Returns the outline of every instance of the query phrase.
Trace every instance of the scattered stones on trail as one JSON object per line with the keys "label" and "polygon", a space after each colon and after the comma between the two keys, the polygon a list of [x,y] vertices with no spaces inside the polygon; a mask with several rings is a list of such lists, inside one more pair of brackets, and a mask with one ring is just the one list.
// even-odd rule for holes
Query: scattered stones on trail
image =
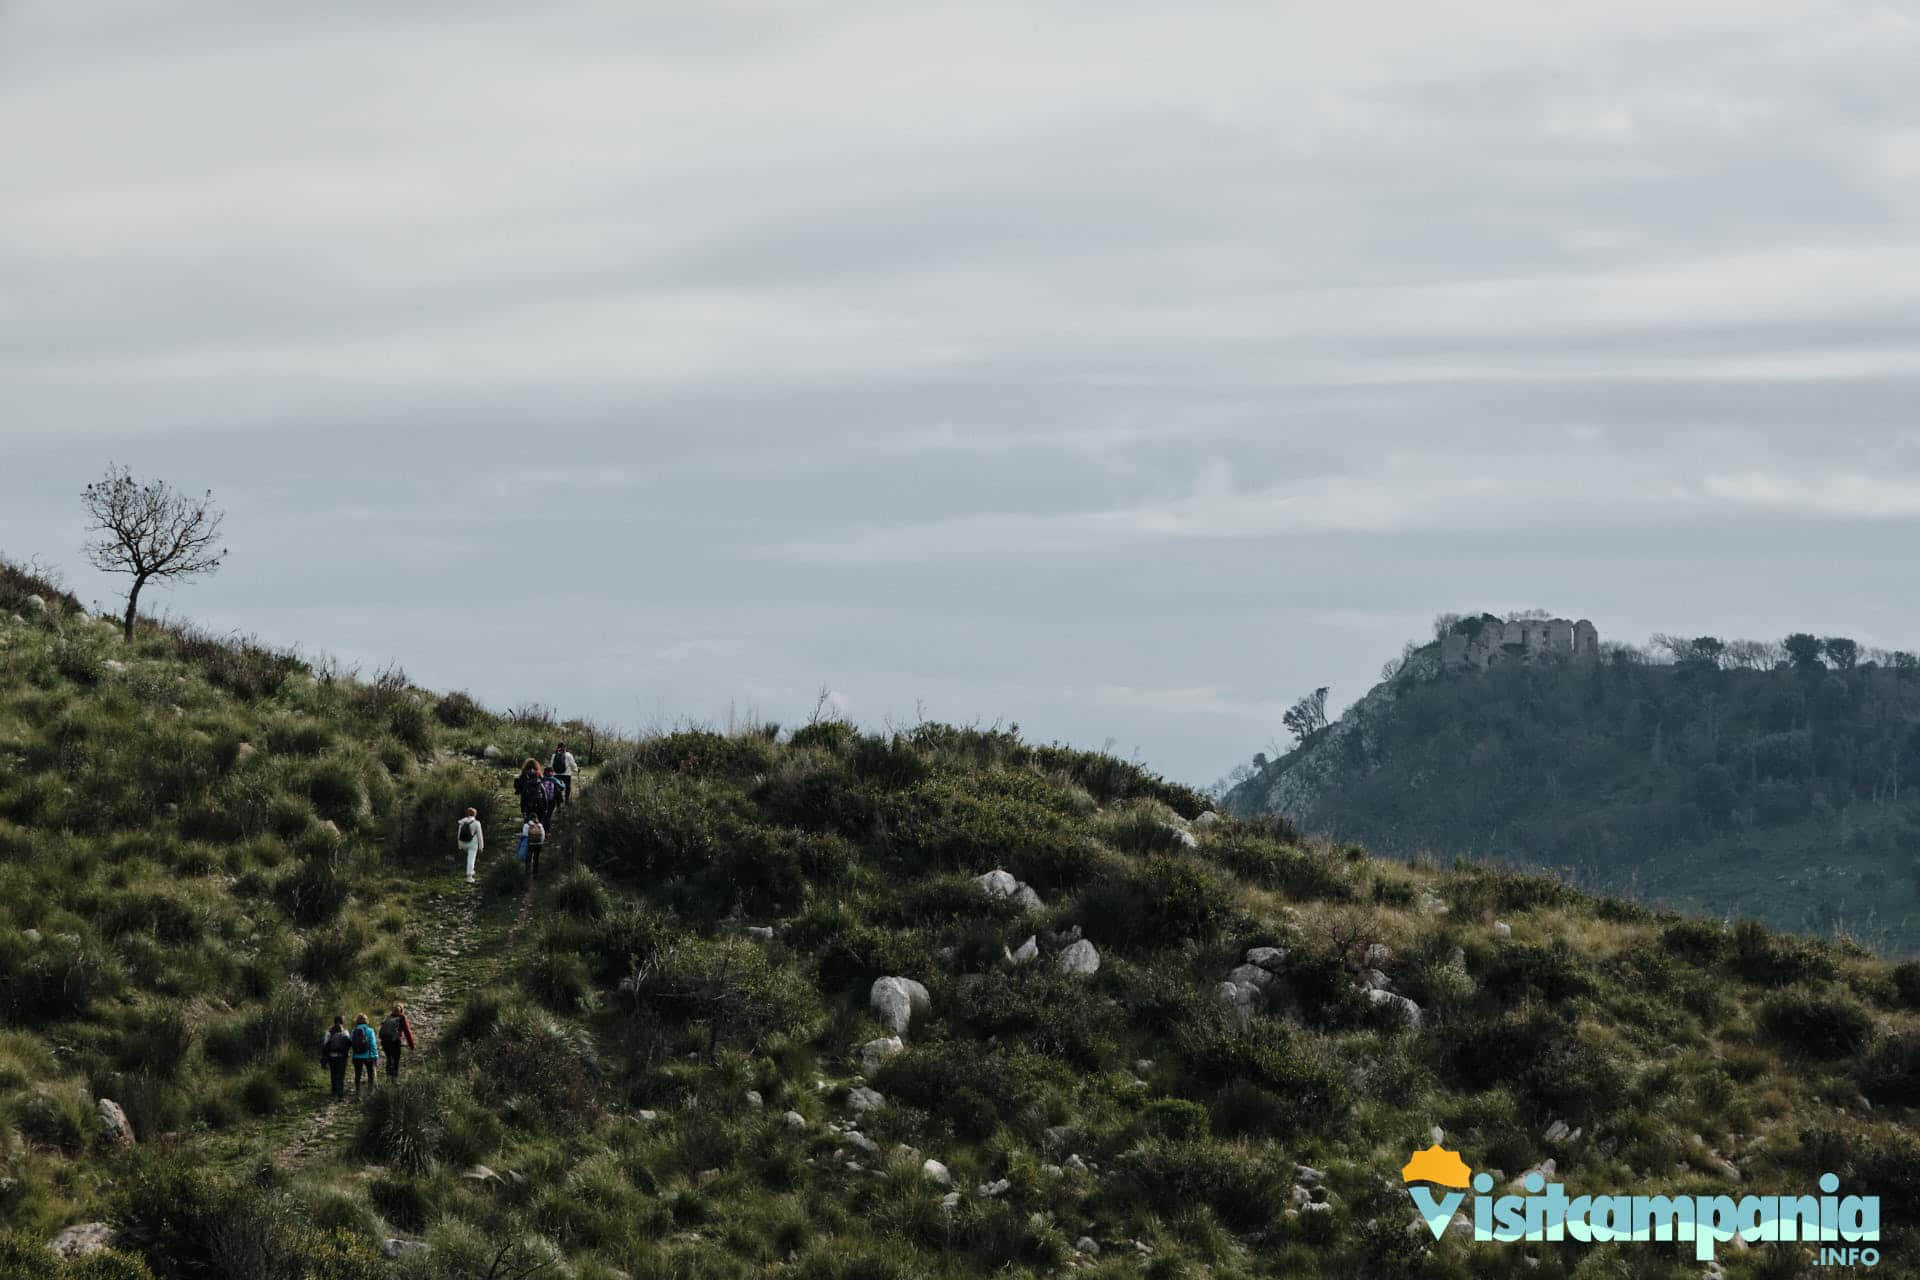
{"label": "scattered stones on trail", "polygon": [[257,749],[251,742],[242,741],[236,749],[236,761],[243,761],[255,754]]}
{"label": "scattered stones on trail", "polygon": [[987,897],[1010,898],[1016,893],[1020,882],[1010,873],[1002,869],[996,869],[975,878],[974,882]]}
{"label": "scattered stones on trail", "polygon": [[1493,927],[1493,932],[1496,939],[1507,940],[1511,939],[1512,933],[1511,926],[1505,922],[1496,921]]}
{"label": "scattered stones on trail", "polygon": [[751,1110],[761,1110],[764,1106],[763,1096],[757,1090],[747,1090],[744,1095],[744,1101]]}
{"label": "scattered stones on trail", "polygon": [[940,1199],[943,1210],[951,1211],[958,1207],[961,1199],[961,1194],[958,1190],[949,1192]]}
{"label": "scattered stones on trail", "polygon": [[1366,992],[1369,999],[1376,1005],[1392,1004],[1398,1008],[1404,1020],[1407,1029],[1411,1032],[1418,1032],[1422,1024],[1422,1012],[1420,1006],[1407,997],[1381,989],[1373,989]]}
{"label": "scattered stones on trail", "polygon": [[36,614],[45,614],[48,610],[47,602],[39,594],[30,594],[25,599],[23,603],[28,610]]}
{"label": "scattered stones on trail", "polygon": [[481,753],[482,758],[489,760],[496,760],[502,757],[504,752],[496,745],[489,743],[483,749]]}
{"label": "scattered stones on trail", "polygon": [[1362,974],[1359,981],[1362,988],[1371,991],[1385,990],[1389,987],[1390,982],[1386,974],[1377,969],[1367,969]]}
{"label": "scattered stones on trail", "polygon": [[989,1184],[980,1184],[977,1190],[979,1194],[985,1197],[996,1197],[1002,1195],[1012,1187],[1009,1180],[1003,1178]]}
{"label": "scattered stones on trail", "polygon": [[1190,831],[1170,823],[1161,824],[1181,846],[1188,850],[1197,849],[1198,841]]}
{"label": "scattered stones on trail", "polygon": [[431,1253],[431,1247],[427,1242],[396,1237],[386,1238],[383,1244],[383,1252],[388,1258],[397,1259],[412,1256],[423,1256]]}
{"label": "scattered stones on trail", "polygon": [[1271,972],[1278,970],[1285,962],[1288,953],[1283,949],[1270,946],[1258,946],[1248,950],[1245,955],[1245,962]]}
{"label": "scattered stones on trail", "polygon": [[974,882],[987,897],[1009,899],[1027,915],[1039,915],[1045,912],[1044,903],[1036,891],[1003,869],[996,869],[974,878]]}
{"label": "scattered stones on trail", "polygon": [[879,1146],[875,1141],[856,1130],[848,1130],[841,1134],[840,1139],[843,1143],[853,1146],[865,1153],[871,1155],[879,1154]]}
{"label": "scattered stones on trail", "polygon": [[1324,1171],[1302,1164],[1295,1164],[1294,1177],[1296,1182],[1304,1186],[1310,1187],[1319,1185],[1324,1182],[1325,1176]]}
{"label": "scattered stones on trail", "polygon": [[1040,955],[1036,936],[1030,936],[1015,950],[1008,953],[1003,946],[1003,957],[1006,963],[1012,966],[1022,965],[1035,959]]}
{"label": "scattered stones on trail", "polygon": [[876,1070],[890,1058],[904,1052],[905,1045],[899,1036],[872,1039],[860,1047],[859,1056],[864,1070],[871,1072]]}
{"label": "scattered stones on trail", "polygon": [[96,1102],[96,1111],[103,1130],[108,1139],[116,1145],[125,1148],[134,1146],[136,1142],[134,1132],[122,1107],[112,1099],[102,1098]]}
{"label": "scattered stones on trail", "polygon": [[869,1001],[871,1009],[899,1037],[907,1032],[915,1012],[925,1013],[930,1011],[930,998],[926,989],[921,983],[910,979],[889,976],[876,979],[871,987]]}
{"label": "scattered stones on trail", "polygon": [[1258,998],[1259,990],[1251,985],[1227,981],[1222,981],[1215,989],[1216,998],[1223,1004],[1233,1009],[1250,1010]]}
{"label": "scattered stones on trail", "polygon": [[921,1166],[921,1173],[925,1179],[941,1187],[949,1187],[951,1183],[951,1176],[947,1167],[940,1161],[928,1157]]}
{"label": "scattered stones on trail", "polygon": [[1244,964],[1231,970],[1224,981],[1264,989],[1274,981],[1274,974],[1269,970],[1255,964]]}
{"label": "scattered stones on trail", "polygon": [[1205,829],[1215,825],[1221,821],[1219,814],[1211,809],[1203,812],[1193,819],[1191,824],[1194,828]]}
{"label": "scattered stones on trail", "polygon": [[653,1123],[659,1121],[659,1112],[649,1109],[641,1109],[636,1114],[638,1119],[647,1123]]}
{"label": "scattered stones on trail", "polygon": [[1383,943],[1376,942],[1368,946],[1364,957],[1366,965],[1370,968],[1383,968],[1389,962],[1391,954],[1389,948]]}
{"label": "scattered stones on trail", "polygon": [[1083,939],[1074,943],[1059,954],[1057,961],[1060,969],[1067,974],[1090,975],[1099,970],[1100,960],[1098,952],[1091,941]]}
{"label": "scattered stones on trail", "polygon": [[1085,1256],[1097,1256],[1100,1252],[1100,1246],[1092,1237],[1084,1236],[1078,1239],[1074,1246],[1076,1253]]}
{"label": "scattered stones on trail", "polygon": [[850,1090],[847,1099],[848,1106],[857,1113],[863,1113],[884,1107],[886,1101],[883,1095],[869,1087],[861,1086]]}
{"label": "scattered stones on trail", "polygon": [[1571,1129],[1563,1120],[1555,1119],[1543,1133],[1543,1140],[1549,1143],[1557,1143],[1562,1141],[1570,1135]]}
{"label": "scattered stones on trail", "polygon": [[108,659],[102,662],[102,668],[112,675],[124,674],[127,669],[126,663],[113,659]]}
{"label": "scattered stones on trail", "polygon": [[803,1130],[808,1127],[808,1122],[805,1117],[796,1111],[789,1110],[783,1114],[783,1121],[791,1128],[797,1130]]}
{"label": "scattered stones on trail", "polygon": [[462,1172],[460,1176],[464,1180],[501,1183],[505,1181],[494,1170],[483,1164],[477,1164]]}
{"label": "scattered stones on trail", "polygon": [[770,942],[774,936],[774,929],[769,926],[748,926],[745,930],[746,936],[751,940],[762,942]]}
{"label": "scattered stones on trail", "polygon": [[70,1259],[86,1257],[111,1247],[115,1237],[114,1229],[109,1223],[97,1221],[72,1225],[59,1232],[48,1245],[51,1251],[60,1257]]}

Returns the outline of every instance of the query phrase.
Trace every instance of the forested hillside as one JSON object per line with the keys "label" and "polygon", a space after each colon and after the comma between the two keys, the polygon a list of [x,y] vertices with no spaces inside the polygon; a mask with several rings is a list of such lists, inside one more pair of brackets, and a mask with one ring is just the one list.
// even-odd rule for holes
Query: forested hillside
{"label": "forested hillside", "polygon": [[[1882,1254],[1910,1258],[1920,1214],[1920,965],[1892,966],[1854,947],[1668,915],[1497,867],[1411,867],[1297,836],[1286,823],[1218,817],[1199,795],[1111,757],[940,724],[875,735],[837,721],[591,743],[532,708],[506,716],[387,677],[363,681],[279,653],[144,625],[131,644],[41,583],[0,576],[0,1135],[0,1280],[523,1280],[530,1277],[893,1280],[970,1276],[1504,1278],[1701,1275],[1681,1246],[1480,1243],[1418,1221],[1399,1174],[1410,1153],[1442,1139],[1480,1171],[1552,1168],[1571,1191],[1808,1194],[1823,1171],[1884,1200]],[[422,1041],[399,1082],[332,1104],[314,1053],[327,1020],[402,999]],[[586,783],[537,882],[512,858],[511,764],[564,731],[584,756]],[[1754,1280],[1804,1274],[1802,1245],[1727,1247],[1711,1274]],[[479,885],[465,885],[452,846],[454,816],[471,803],[490,825]]]}
{"label": "forested hillside", "polygon": [[1618,645],[1599,664],[1515,663],[1483,671],[1442,672],[1418,653],[1346,718],[1239,784],[1223,802],[1237,813],[1282,812],[1298,825],[1401,857],[1456,854],[1560,871],[1581,884],[1650,901],[1817,933],[1845,932],[1901,953],[1920,949],[1920,668],[1904,653],[1866,661],[1851,642],[1803,636],[1774,647],[1666,640],[1669,662]]}

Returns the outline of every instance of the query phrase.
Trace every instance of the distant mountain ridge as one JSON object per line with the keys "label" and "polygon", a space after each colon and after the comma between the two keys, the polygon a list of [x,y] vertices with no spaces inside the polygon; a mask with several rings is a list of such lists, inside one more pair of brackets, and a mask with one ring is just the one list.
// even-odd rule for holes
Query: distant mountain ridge
{"label": "distant mountain ridge", "polygon": [[1242,816],[1280,814],[1300,827],[1401,857],[1455,855],[1558,870],[1584,886],[1693,910],[1758,918],[1780,927],[1823,933],[1845,931],[1892,952],[1920,949],[1920,662],[1905,652],[1869,653],[1847,638],[1797,634],[1777,643],[1658,636],[1650,649],[1600,642],[1591,624],[1555,619],[1506,620],[1484,615],[1443,619],[1434,642],[1408,651],[1396,670],[1332,723],[1277,760],[1262,761],[1222,798],[1225,809]]}

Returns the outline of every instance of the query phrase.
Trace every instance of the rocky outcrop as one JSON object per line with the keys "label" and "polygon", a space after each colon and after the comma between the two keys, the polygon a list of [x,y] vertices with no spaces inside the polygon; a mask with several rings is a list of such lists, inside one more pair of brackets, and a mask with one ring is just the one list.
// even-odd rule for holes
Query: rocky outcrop
{"label": "rocky outcrop", "polygon": [[870,1008],[898,1037],[907,1033],[915,1012],[924,1013],[930,1010],[930,999],[926,988],[915,980],[890,976],[876,979],[870,991]]}

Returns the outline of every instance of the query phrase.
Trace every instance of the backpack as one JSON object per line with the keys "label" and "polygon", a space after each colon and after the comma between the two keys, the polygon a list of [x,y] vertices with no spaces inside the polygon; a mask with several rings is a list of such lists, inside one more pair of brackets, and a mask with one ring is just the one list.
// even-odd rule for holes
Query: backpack
{"label": "backpack", "polygon": [[561,785],[554,779],[549,777],[541,779],[540,784],[541,793],[545,804],[550,810],[559,804],[561,796]]}
{"label": "backpack", "polygon": [[473,841],[475,833],[474,828],[478,825],[473,818],[464,818],[459,822],[457,842],[464,845]]}
{"label": "backpack", "polygon": [[357,1051],[364,1054],[371,1054],[375,1048],[372,1028],[363,1023],[354,1027],[353,1040]]}
{"label": "backpack", "polygon": [[380,1025],[379,1038],[383,1046],[390,1046],[390,1055],[398,1052],[402,1039],[402,1019],[397,1016],[390,1016]]}
{"label": "backpack", "polygon": [[546,833],[543,825],[536,821],[530,825],[526,835],[528,843],[534,846],[543,846],[546,838]]}

